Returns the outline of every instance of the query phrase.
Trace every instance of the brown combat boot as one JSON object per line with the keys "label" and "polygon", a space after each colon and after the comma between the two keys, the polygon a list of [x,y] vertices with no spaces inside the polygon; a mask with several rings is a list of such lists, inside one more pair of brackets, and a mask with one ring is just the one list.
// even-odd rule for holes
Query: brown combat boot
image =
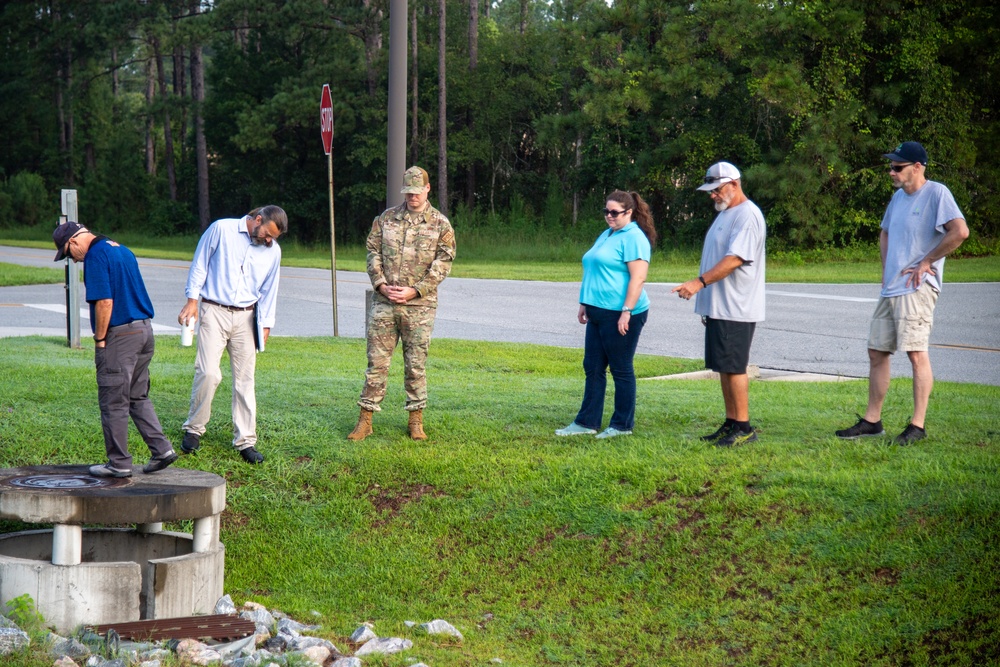
{"label": "brown combat boot", "polygon": [[373,434],[372,421],[373,411],[362,408],[360,414],[358,421],[353,431],[346,438],[354,441],[360,441]]}
{"label": "brown combat boot", "polygon": [[409,413],[408,429],[410,437],[415,440],[426,440],[427,437],[423,429],[422,410],[414,410]]}

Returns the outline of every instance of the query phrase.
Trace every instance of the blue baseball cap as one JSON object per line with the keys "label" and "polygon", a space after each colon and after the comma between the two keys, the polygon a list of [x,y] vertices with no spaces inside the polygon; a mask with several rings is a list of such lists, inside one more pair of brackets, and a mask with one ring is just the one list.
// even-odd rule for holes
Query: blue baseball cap
{"label": "blue baseball cap", "polygon": [[892,153],[883,154],[884,158],[894,161],[917,163],[922,164],[926,166],[928,162],[928,157],[926,152],[922,145],[917,142],[910,141],[899,144]]}

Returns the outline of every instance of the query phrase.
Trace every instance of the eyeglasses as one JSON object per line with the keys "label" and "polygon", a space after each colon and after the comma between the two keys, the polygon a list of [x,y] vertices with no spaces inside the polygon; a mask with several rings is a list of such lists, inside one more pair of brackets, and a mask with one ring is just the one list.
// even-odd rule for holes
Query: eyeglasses
{"label": "eyeglasses", "polygon": [[706,176],[703,182],[706,184],[710,184],[718,182],[731,182],[733,179],[729,177],[721,176]]}
{"label": "eyeglasses", "polygon": [[70,256],[70,246],[72,241],[84,231],[81,229],[72,235],[67,241],[62,253],[66,256]]}
{"label": "eyeglasses", "polygon": [[889,165],[889,170],[895,173],[899,173],[903,171],[907,167],[911,166],[916,163],[907,163],[900,165]]}
{"label": "eyeglasses", "polygon": [[605,208],[604,207],[603,212],[604,216],[609,216],[613,218],[617,218],[625,213],[630,209],[617,210],[613,210]]}

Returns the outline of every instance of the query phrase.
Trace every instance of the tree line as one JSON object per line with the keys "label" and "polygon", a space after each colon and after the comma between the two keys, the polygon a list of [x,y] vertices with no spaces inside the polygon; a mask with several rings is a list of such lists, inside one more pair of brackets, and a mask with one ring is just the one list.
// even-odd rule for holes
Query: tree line
{"label": "tree line", "polygon": [[[565,231],[596,217],[605,193],[616,188],[637,189],[651,204],[663,245],[695,243],[703,234],[712,212],[695,188],[710,163],[728,159],[744,171],[746,191],[764,209],[773,243],[789,247],[822,247],[874,241],[891,188],[881,155],[905,140],[921,140],[932,158],[928,176],[950,186],[979,240],[1000,237],[1000,135],[996,126],[999,46],[993,2],[948,0],[408,0],[408,160],[430,171],[435,202],[461,226],[503,231],[514,223]],[[321,243],[328,230],[326,172],[317,114],[322,83],[332,86],[335,121],[334,160],[338,230],[345,241],[359,241],[384,203],[389,1],[380,0],[21,0],[0,9],[3,57],[0,66],[0,225],[52,223],[60,187],[79,189],[81,218],[101,230],[138,230],[165,235],[195,232],[216,217],[237,215],[265,202],[287,209],[298,240]]]}

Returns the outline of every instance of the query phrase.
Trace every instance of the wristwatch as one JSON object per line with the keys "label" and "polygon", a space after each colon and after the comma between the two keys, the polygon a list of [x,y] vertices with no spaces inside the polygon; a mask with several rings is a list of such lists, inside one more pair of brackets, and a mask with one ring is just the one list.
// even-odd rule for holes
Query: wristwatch
{"label": "wristwatch", "polygon": [[703,287],[707,287],[708,286],[706,282],[703,277],[704,276],[700,276],[699,275],[698,280],[702,283]]}
{"label": "wristwatch", "polygon": [[623,306],[622,311],[622,312],[626,312],[630,313],[632,312],[632,308]]}

